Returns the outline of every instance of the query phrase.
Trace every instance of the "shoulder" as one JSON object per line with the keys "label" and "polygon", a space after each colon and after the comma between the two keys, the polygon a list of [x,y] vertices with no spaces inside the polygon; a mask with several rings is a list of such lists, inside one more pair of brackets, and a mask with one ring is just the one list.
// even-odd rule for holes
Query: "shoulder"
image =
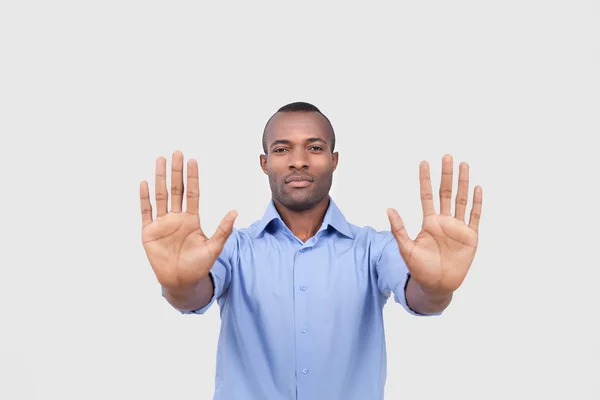
{"label": "shoulder", "polygon": [[225,244],[224,249],[229,254],[240,250],[250,245],[253,241],[257,239],[257,226],[259,222],[258,220],[247,227],[239,228],[233,227],[232,231]]}
{"label": "shoulder", "polygon": [[225,244],[225,247],[228,248],[239,247],[249,240],[251,239],[251,235],[249,235],[248,228],[239,228],[233,227],[232,231]]}
{"label": "shoulder", "polygon": [[391,244],[395,247],[395,238],[390,230],[376,230],[375,228],[368,226],[362,227],[349,223],[348,224],[353,235],[356,245],[368,249],[371,254],[372,258],[377,259],[386,248]]}
{"label": "shoulder", "polygon": [[376,230],[375,228],[368,226],[363,226],[363,227],[348,223],[349,228],[353,235],[355,240],[363,241],[367,241],[371,244],[384,244],[395,238],[390,230]]}

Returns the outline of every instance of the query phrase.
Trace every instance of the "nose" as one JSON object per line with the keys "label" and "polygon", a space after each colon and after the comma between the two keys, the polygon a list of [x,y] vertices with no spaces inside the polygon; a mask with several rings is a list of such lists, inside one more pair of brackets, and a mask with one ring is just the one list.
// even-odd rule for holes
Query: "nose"
{"label": "nose", "polygon": [[295,169],[300,170],[305,169],[309,167],[309,161],[306,152],[301,149],[298,149],[290,153],[291,155],[289,159],[289,170]]}

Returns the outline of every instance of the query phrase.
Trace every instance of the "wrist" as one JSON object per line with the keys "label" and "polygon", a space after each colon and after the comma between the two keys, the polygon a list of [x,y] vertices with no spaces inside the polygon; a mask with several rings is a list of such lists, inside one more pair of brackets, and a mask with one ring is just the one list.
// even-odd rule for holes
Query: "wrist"
{"label": "wrist", "polygon": [[453,295],[453,291],[444,289],[439,287],[430,287],[426,285],[422,284],[415,280],[416,285],[418,289],[430,302],[439,303],[443,303],[450,299]]}
{"label": "wrist", "polygon": [[212,297],[213,285],[212,278],[210,274],[198,281],[175,286],[163,286],[163,291],[168,299],[184,308],[190,303],[196,303],[198,298]]}

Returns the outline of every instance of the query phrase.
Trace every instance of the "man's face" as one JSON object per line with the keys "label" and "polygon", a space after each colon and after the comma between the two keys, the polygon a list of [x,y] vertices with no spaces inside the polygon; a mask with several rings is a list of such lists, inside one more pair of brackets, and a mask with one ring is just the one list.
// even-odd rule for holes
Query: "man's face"
{"label": "man's face", "polygon": [[280,112],[273,117],[266,128],[265,140],[267,154],[260,156],[261,167],[268,176],[273,198],[287,208],[296,211],[302,211],[310,209],[328,197],[332,182],[333,173],[337,166],[338,154],[331,151],[332,139],[331,128],[327,120],[320,114],[316,112]]}

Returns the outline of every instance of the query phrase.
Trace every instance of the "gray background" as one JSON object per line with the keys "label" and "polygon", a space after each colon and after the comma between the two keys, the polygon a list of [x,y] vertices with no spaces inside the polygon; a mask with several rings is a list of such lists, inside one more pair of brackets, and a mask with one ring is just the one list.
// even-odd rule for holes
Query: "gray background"
{"label": "gray background", "polygon": [[178,149],[200,161],[202,225],[210,235],[228,209],[239,210],[238,229],[260,218],[270,197],[268,181],[259,169],[260,137],[265,121],[280,105],[299,100],[312,102],[330,117],[337,131],[340,165],[334,177],[333,197],[351,222],[388,230],[386,207],[396,207],[414,238],[422,221],[418,187],[418,162],[424,159],[431,163],[434,192],[438,189],[442,155],[449,153],[471,165],[471,183],[482,185],[484,197],[480,246],[472,269],[443,318],[418,319],[393,302],[385,306],[389,369],[386,391],[388,399],[599,399],[598,297],[598,246],[597,136],[599,132],[600,6],[592,1],[521,1],[370,2],[370,6],[327,3],[242,2],[222,4],[147,1],[55,2],[1,1],[0,7],[0,162],[2,167],[0,281],[0,399],[208,399],[212,395],[219,321],[217,305],[204,316],[181,316],[165,302],[141,246],[138,189],[140,180],[153,180],[155,158]]}

